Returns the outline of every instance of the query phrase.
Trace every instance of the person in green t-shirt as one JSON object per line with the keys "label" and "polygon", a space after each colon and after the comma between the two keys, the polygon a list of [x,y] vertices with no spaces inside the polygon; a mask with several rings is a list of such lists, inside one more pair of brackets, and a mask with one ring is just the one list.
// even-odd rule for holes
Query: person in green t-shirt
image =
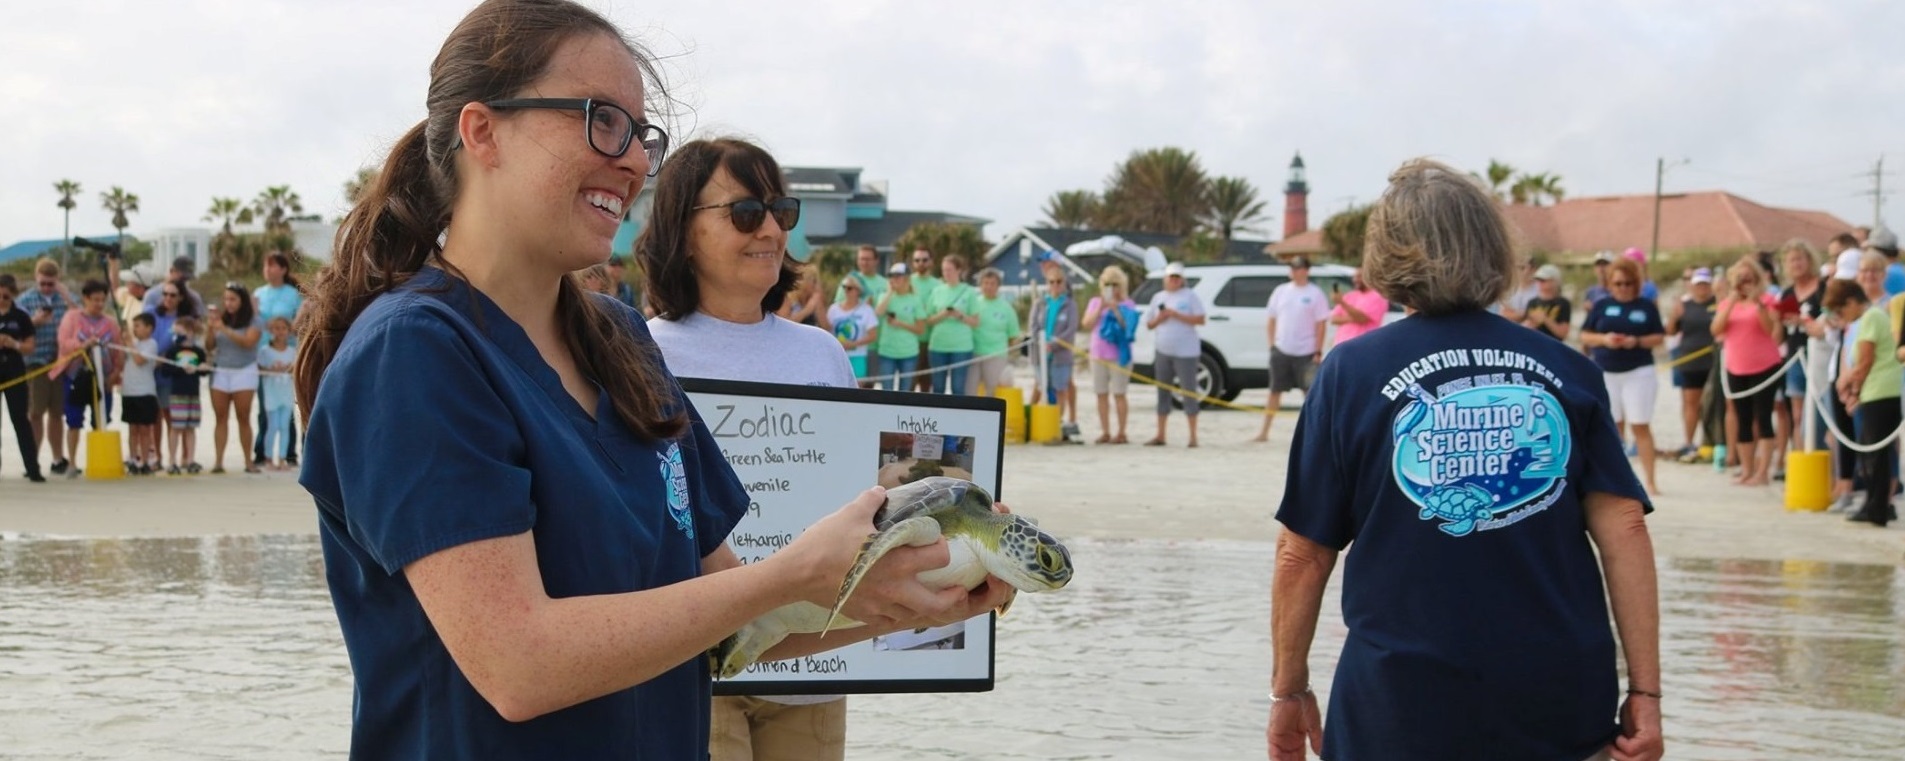
{"label": "person in green t-shirt", "polygon": [[[910,282],[913,291],[922,301],[922,310],[931,298],[933,293],[944,284],[935,274],[940,270],[930,249],[921,247],[914,250],[911,255]],[[930,384],[931,356],[929,352],[923,351],[917,356],[916,374],[911,385],[912,390],[929,393],[933,390]]]}
{"label": "person in green t-shirt", "polygon": [[[1852,361],[1842,369],[1834,388],[1844,406],[1854,412],[1857,441],[1866,446],[1888,440],[1900,424],[1901,369],[1897,355],[1897,343],[1884,308],[1869,308],[1874,297],[1853,281],[1837,279],[1828,284],[1822,307],[1845,326]],[[1897,516],[1890,499],[1895,489],[1895,477],[1887,478],[1893,464],[1897,462],[1897,447],[1894,442],[1859,455],[1870,481],[1862,507],[1847,520],[1870,523],[1883,527]],[[1873,292],[1882,296],[1883,291],[1876,287]],[[1878,284],[1878,275],[1869,281]]]}
{"label": "person in green t-shirt", "polygon": [[841,286],[837,287],[833,302],[837,304],[845,300],[844,285],[848,280],[856,281],[862,289],[862,302],[869,305],[877,304],[888,291],[887,281],[880,269],[879,253],[873,245],[861,245],[856,252],[855,270],[842,279]]}
{"label": "person in green t-shirt", "polygon": [[966,393],[967,377],[974,351],[973,329],[980,323],[977,313],[979,291],[964,281],[967,265],[965,258],[957,254],[945,256],[941,263],[943,284],[928,297],[926,323],[929,328],[927,348],[931,355],[931,392],[958,395]]}
{"label": "person in green t-shirt", "polygon": [[974,354],[979,360],[970,376],[967,393],[991,396],[1010,384],[1009,350],[1011,339],[1022,335],[1021,318],[1011,300],[999,297],[1004,274],[995,268],[987,268],[979,274],[980,297],[977,308],[978,324],[973,330]]}
{"label": "person in green t-shirt", "polygon": [[895,263],[888,272],[888,293],[877,302],[876,311],[881,321],[875,345],[875,380],[883,390],[904,390],[911,386],[898,376],[914,365],[914,360],[922,354],[920,344],[925,330],[921,321],[924,305],[911,287],[905,263]]}

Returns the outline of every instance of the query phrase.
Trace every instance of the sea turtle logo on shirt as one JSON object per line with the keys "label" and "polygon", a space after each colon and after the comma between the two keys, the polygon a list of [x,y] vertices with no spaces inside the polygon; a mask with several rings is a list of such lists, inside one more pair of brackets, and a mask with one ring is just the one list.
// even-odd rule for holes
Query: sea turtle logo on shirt
{"label": "sea turtle logo on shirt", "polygon": [[[1562,407],[1544,387],[1518,384],[1474,386],[1436,398],[1418,384],[1410,384],[1407,393],[1414,399],[1398,414],[1393,429],[1395,448],[1393,471],[1397,485],[1420,508],[1419,519],[1441,521],[1437,528],[1454,537],[1509,525],[1525,516],[1508,514],[1548,494],[1565,476],[1571,448],[1570,428]],[[1550,498],[1528,513],[1544,509],[1554,501]]]}
{"label": "sea turtle logo on shirt", "polygon": [[665,452],[659,454],[661,475],[668,491],[668,507],[670,516],[678,528],[690,539],[694,538],[694,529],[690,507],[687,473],[682,461],[679,443],[670,442]]}
{"label": "sea turtle logo on shirt", "polygon": [[850,317],[835,322],[833,331],[835,336],[843,341],[850,342],[859,340],[863,331],[859,321]]}

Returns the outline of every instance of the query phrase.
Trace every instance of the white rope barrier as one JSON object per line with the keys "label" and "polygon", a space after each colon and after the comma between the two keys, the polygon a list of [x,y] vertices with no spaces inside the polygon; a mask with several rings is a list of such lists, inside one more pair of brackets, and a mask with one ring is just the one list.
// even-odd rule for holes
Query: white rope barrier
{"label": "white rope barrier", "polygon": [[1785,361],[1767,380],[1749,390],[1737,393],[1732,391],[1723,365],[1716,365],[1715,370],[1721,373],[1720,380],[1724,399],[1733,400],[1752,396],[1783,380],[1789,369],[1805,355],[1800,352],[1796,352]]}
{"label": "white rope barrier", "polygon": [[[213,366],[193,366],[167,359],[162,356],[144,353],[122,345],[102,345],[103,347],[125,354],[129,357],[134,356],[142,357],[157,363],[191,371],[204,370],[223,370],[240,371],[245,368],[224,368]],[[257,369],[260,376],[284,376],[288,377],[293,374],[288,371],[268,371],[254,365]]]}
{"label": "white rope barrier", "polygon": [[[1884,439],[1874,444],[1864,445],[1858,443],[1839,429],[1832,410],[1827,406],[1824,393],[1813,395],[1812,402],[1833,438],[1842,446],[1852,451],[1863,453],[1872,453],[1883,449],[1895,442],[1905,430],[1905,422],[1896,428]],[[1901,400],[1893,399],[1891,403],[1900,404]]]}

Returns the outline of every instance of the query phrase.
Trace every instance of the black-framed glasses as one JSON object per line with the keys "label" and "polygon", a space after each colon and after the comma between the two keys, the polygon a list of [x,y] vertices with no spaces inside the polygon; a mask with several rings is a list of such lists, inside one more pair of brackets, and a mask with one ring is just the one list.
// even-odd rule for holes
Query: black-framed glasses
{"label": "black-framed glasses", "polygon": [[585,115],[585,135],[590,147],[600,154],[612,158],[621,158],[638,138],[649,161],[647,176],[652,177],[658,173],[670,143],[667,134],[656,125],[639,121],[625,109],[615,104],[590,98],[519,98],[489,101],[483,104],[494,109],[545,109],[582,111]]}
{"label": "black-framed glasses", "polygon": [[800,199],[790,196],[777,199],[771,203],[764,202],[757,198],[746,198],[723,203],[699,205],[690,208],[694,211],[717,208],[728,208],[730,221],[737,231],[748,235],[759,229],[770,212],[781,231],[790,231],[797,225],[800,218],[801,204]]}

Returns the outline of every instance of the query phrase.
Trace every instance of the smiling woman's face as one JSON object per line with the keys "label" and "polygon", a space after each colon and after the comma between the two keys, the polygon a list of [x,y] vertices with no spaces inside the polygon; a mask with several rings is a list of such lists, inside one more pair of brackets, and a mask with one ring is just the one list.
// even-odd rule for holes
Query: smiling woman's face
{"label": "smiling woman's face", "polygon": [[[762,299],[779,282],[788,236],[771,214],[766,214],[759,227],[751,233],[739,232],[730,219],[731,209],[726,206],[694,211],[687,246],[704,304],[710,301],[709,295],[742,293],[754,300]],[[726,168],[718,168],[696,197],[694,206],[721,204],[754,197]],[[768,203],[778,199],[759,199]]]}

